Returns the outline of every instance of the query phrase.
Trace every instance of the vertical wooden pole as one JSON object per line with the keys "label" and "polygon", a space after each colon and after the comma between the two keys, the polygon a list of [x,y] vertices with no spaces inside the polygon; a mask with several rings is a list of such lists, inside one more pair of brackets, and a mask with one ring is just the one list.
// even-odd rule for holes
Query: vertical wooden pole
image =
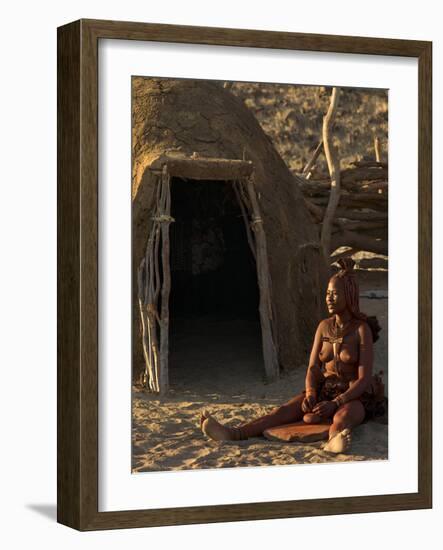
{"label": "vertical wooden pole", "polygon": [[259,307],[260,319],[262,331],[262,341],[265,369],[267,380],[272,381],[278,377],[279,370],[277,350],[274,341],[271,285],[271,281],[269,272],[266,239],[263,227],[263,222],[255,189],[252,177],[247,179],[246,188],[249,197],[252,215],[251,227],[255,235],[257,276],[260,296]]}
{"label": "vertical wooden pole", "polygon": [[159,255],[160,239],[162,238],[161,229],[164,207],[162,203],[162,191],[164,199],[165,194],[162,190],[162,178],[156,182],[157,187],[155,192],[156,198],[155,212],[152,220],[152,224],[144,256],[140,264],[138,272],[138,291],[139,305],[142,328],[142,341],[145,364],[145,370],[143,376],[143,383],[152,393],[159,393],[161,384],[159,371],[161,367],[159,357],[158,331],[161,327],[161,322],[158,313],[158,306],[160,291],[162,285],[159,266]]}
{"label": "vertical wooden pole", "polygon": [[380,140],[378,136],[376,134],[374,137],[374,147],[375,159],[377,162],[381,162],[381,151]]}
{"label": "vertical wooden pole", "polygon": [[154,384],[154,377],[152,355],[152,349],[150,333],[149,320],[145,296],[146,280],[147,275],[145,258],[143,258],[138,270],[138,294],[139,308],[142,327],[142,342],[145,365],[144,373],[142,379],[142,383],[152,391],[156,391]]}
{"label": "vertical wooden pole", "polygon": [[[235,181],[233,184],[234,191],[238,202],[240,207],[246,230],[248,243],[255,261],[257,261],[256,254],[256,248],[252,233],[251,232],[251,228],[247,212],[249,210],[248,206],[242,198],[242,194],[238,189],[242,190],[242,185],[241,181]],[[237,188],[238,184],[239,188]]]}
{"label": "vertical wooden pole", "polygon": [[160,214],[161,220],[162,250],[162,274],[163,272],[161,296],[160,335],[160,374],[159,379],[160,393],[163,394],[168,390],[169,384],[169,371],[168,367],[169,345],[169,298],[171,285],[170,264],[170,249],[169,226],[172,219],[170,215],[171,211],[170,180],[166,165],[164,164],[162,174],[162,183],[161,204],[162,210]]}
{"label": "vertical wooden pole", "polygon": [[340,164],[337,152],[332,142],[331,131],[337,110],[340,93],[340,88],[334,87],[332,91],[330,105],[326,115],[323,120],[323,139],[324,149],[331,181],[331,187],[329,201],[323,218],[321,234],[321,244],[323,253],[328,266],[330,264],[332,227],[336,211],[340,198],[341,189],[340,170]]}

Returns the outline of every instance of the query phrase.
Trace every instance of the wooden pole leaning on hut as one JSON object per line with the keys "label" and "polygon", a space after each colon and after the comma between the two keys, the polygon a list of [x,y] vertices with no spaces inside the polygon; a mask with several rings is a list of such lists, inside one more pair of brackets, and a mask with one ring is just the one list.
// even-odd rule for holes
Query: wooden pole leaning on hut
{"label": "wooden pole leaning on hut", "polygon": [[[159,393],[158,358],[159,346],[158,348],[157,326],[160,322],[157,310],[158,299],[160,287],[160,275],[158,263],[158,253],[160,238],[160,230],[159,223],[153,219],[146,247],[145,254],[141,261],[138,271],[138,298],[142,332],[142,343],[145,366],[141,381],[144,386],[150,391],[154,393]],[[161,184],[158,180],[156,190],[156,203],[158,208]]]}
{"label": "wooden pole leaning on hut", "polygon": [[[251,220],[249,224],[251,231],[247,227],[248,235],[248,240],[251,246],[256,261],[257,277],[259,289],[259,310],[262,333],[262,341],[263,353],[266,376],[268,381],[276,380],[279,374],[279,368],[277,351],[275,343],[275,334],[272,303],[271,279],[269,271],[267,249],[266,237],[263,226],[263,221],[255,188],[253,175],[239,182],[239,187],[241,198],[247,210],[250,214]],[[245,210],[242,206],[243,214]],[[252,240],[251,232],[254,237]]]}
{"label": "wooden pole leaning on hut", "polygon": [[161,295],[160,340],[160,393],[167,391],[169,384],[168,356],[169,352],[169,298],[171,286],[170,261],[170,251],[169,224],[175,220],[170,216],[171,210],[170,177],[167,170],[167,166],[164,164],[162,174],[162,191],[160,204],[162,208],[161,230],[162,236],[162,265],[163,277]]}
{"label": "wooden pole leaning on hut", "polygon": [[158,392],[158,387],[155,375],[156,368],[154,356],[156,351],[152,341],[152,327],[149,316],[148,309],[148,304],[145,295],[146,283],[145,285],[146,269],[146,263],[145,258],[143,258],[138,269],[138,299],[140,316],[141,320],[142,336],[143,354],[145,363],[145,367],[140,380],[141,384],[153,392]]}
{"label": "wooden pole leaning on hut", "polygon": [[337,110],[340,93],[340,88],[334,87],[332,91],[329,108],[323,120],[323,140],[324,150],[330,175],[331,183],[329,199],[323,219],[321,234],[321,244],[324,256],[329,266],[331,251],[331,237],[335,214],[340,198],[340,165],[337,152],[332,143],[331,130]]}

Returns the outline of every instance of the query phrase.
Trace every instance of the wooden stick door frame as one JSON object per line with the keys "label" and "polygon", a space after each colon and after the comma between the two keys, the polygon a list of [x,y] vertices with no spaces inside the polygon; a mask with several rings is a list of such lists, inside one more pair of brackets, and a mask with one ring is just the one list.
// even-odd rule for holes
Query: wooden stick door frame
{"label": "wooden stick door frame", "polygon": [[[175,221],[171,216],[171,166],[175,176],[180,177],[184,171],[189,178],[191,160],[186,161],[185,169],[180,170],[181,164],[175,160],[173,166],[163,163],[161,171],[153,172],[155,179],[155,204],[151,229],[144,254],[138,270],[138,299],[142,333],[142,338],[145,367],[141,382],[150,392],[163,394],[169,389],[169,299],[171,287],[169,225]],[[194,179],[220,179],[233,186],[244,220],[249,245],[256,262],[259,291],[259,311],[262,336],[263,355],[266,377],[270,381],[276,379],[279,374],[278,354],[275,342],[275,327],[272,303],[272,291],[267,252],[266,236],[254,182],[253,173],[227,178],[226,170],[214,170],[214,166],[224,166],[230,162],[223,159],[214,159],[212,164],[205,161],[211,168],[205,177],[200,173]],[[231,161],[237,172],[247,162]]]}
{"label": "wooden stick door frame", "polygon": [[[169,386],[168,356],[169,336],[169,299],[171,283],[169,224],[175,221],[171,216],[170,177],[166,163],[160,175],[155,177],[155,205],[151,228],[144,256],[141,261],[138,271],[138,299],[141,322],[143,351],[145,366],[141,381],[143,385],[152,392],[162,394],[166,392]],[[161,248],[161,266],[159,259]]]}
{"label": "wooden stick door frame", "polygon": [[262,338],[263,355],[266,377],[269,382],[278,378],[279,372],[278,354],[275,339],[276,335],[272,302],[272,287],[268,261],[266,235],[264,229],[253,174],[233,182],[235,192],[241,208],[250,247],[256,263],[257,275],[257,280],[259,288],[259,309]]}

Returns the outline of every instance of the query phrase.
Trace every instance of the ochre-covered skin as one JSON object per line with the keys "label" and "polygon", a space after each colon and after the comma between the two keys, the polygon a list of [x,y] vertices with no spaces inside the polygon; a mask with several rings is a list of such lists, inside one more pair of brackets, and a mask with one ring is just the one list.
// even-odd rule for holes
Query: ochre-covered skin
{"label": "ochre-covered skin", "polygon": [[272,282],[272,292],[279,361],[281,369],[292,369],[306,365],[313,335],[320,319],[325,317],[324,301],[319,298],[326,288],[327,269],[318,244],[318,231],[305,206],[303,197],[292,175],[253,115],[241,100],[223,88],[222,83],[190,80],[168,80],[134,77],[132,84],[132,134],[133,156],[132,175],[133,225],[133,342],[134,377],[143,364],[138,326],[137,289],[136,273],[148,238],[153,201],[153,172],[150,168],[164,155],[188,158],[192,156],[227,159],[250,160],[254,166],[254,178],[266,235],[269,266]]}

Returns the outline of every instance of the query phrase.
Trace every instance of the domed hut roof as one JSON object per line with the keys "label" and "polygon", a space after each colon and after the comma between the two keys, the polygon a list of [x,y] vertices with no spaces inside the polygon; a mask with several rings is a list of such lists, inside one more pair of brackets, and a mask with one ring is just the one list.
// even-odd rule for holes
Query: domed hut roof
{"label": "domed hut roof", "polygon": [[[306,364],[317,324],[325,314],[323,296],[327,274],[327,268],[320,249],[318,230],[310,217],[295,179],[252,113],[239,98],[216,82],[189,80],[158,79],[134,77],[132,92],[133,165],[132,186],[133,214],[133,258],[134,316],[139,314],[137,295],[137,274],[146,250],[148,237],[153,227],[153,212],[156,203],[155,184],[165,165],[173,170],[174,163],[186,172],[183,177],[198,177],[199,166],[204,173],[200,178],[213,179],[236,180],[243,177],[253,182],[265,239],[270,285],[273,333],[280,368],[291,369]],[[134,329],[134,357],[141,357],[140,334]]]}

